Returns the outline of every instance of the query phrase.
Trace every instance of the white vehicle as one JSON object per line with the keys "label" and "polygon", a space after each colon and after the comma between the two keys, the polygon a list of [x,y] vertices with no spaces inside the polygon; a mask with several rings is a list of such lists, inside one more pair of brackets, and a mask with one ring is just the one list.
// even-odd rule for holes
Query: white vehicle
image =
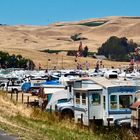
{"label": "white vehicle", "polygon": [[8,92],[17,93],[23,90],[20,88],[22,87],[23,81],[16,78],[12,78],[10,79],[6,82],[2,84],[1,85],[1,89]]}
{"label": "white vehicle", "polygon": [[101,124],[105,126],[109,125],[107,124],[113,125],[119,122],[120,122],[125,119],[129,119],[130,120],[131,115],[131,111],[129,108],[130,104],[134,103],[135,97],[135,92],[140,89],[140,86],[135,85],[132,81],[128,80],[124,80],[124,78],[116,78],[114,74],[106,77],[98,77],[83,79],[80,80],[82,81],[76,81],[74,87],[74,113],[75,121],[76,123],[81,122],[85,125],[89,125],[93,123],[93,121]]}
{"label": "white vehicle", "polygon": [[59,99],[55,107],[55,111],[61,115],[62,117],[73,118],[74,118],[74,111],[73,96],[73,91],[74,83],[75,79],[67,81],[66,86],[67,84],[67,89],[68,95],[67,99],[63,100],[60,99],[60,101]]}
{"label": "white vehicle", "polygon": [[52,109],[52,111],[55,111],[56,107],[57,104],[62,103],[67,101],[69,97],[68,92],[68,91],[64,89],[65,90],[60,90],[53,93],[46,107],[46,110],[48,110]]}
{"label": "white vehicle", "polygon": [[55,111],[59,113],[62,117],[73,118],[74,116],[74,105],[72,100],[74,99],[71,98],[67,98],[65,101],[64,99],[62,103],[62,100],[58,100],[58,102],[55,107],[57,108],[55,108],[56,110]]}
{"label": "white vehicle", "polygon": [[39,106],[43,108],[41,109],[45,109],[49,103],[52,99],[52,96],[55,98],[53,94],[58,93],[62,93],[60,92],[65,91],[65,86],[63,85],[41,85],[39,95],[38,93],[39,102]]}

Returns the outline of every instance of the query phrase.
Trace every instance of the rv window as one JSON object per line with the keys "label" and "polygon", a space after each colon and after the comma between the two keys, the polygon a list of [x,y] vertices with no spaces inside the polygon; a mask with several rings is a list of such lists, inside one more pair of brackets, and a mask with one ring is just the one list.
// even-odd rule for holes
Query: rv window
{"label": "rv window", "polygon": [[66,98],[62,99],[60,99],[56,102],[59,103],[63,103],[68,102],[68,99]]}
{"label": "rv window", "polygon": [[81,81],[77,81],[75,82],[74,83],[74,88],[80,88],[82,86],[82,82]]}
{"label": "rv window", "polygon": [[84,80],[83,79],[82,84],[93,84],[96,83],[90,80]]}
{"label": "rv window", "polygon": [[80,104],[80,93],[78,91],[76,94],[76,104]]}
{"label": "rv window", "polygon": [[135,97],[134,102],[136,102],[138,100],[137,97]]}
{"label": "rv window", "polygon": [[110,109],[117,109],[117,95],[111,95],[110,98]]}
{"label": "rv window", "polygon": [[99,105],[100,103],[100,95],[98,93],[94,93],[93,95],[92,93],[92,97],[91,101],[93,105]]}
{"label": "rv window", "polygon": [[112,74],[108,76],[110,77],[108,78],[117,78],[117,74]]}
{"label": "rv window", "polygon": [[[49,102],[50,101],[52,96],[52,94],[47,94],[47,98]],[[45,95],[45,94],[44,93],[44,95]]]}
{"label": "rv window", "polygon": [[86,94],[84,93],[82,93],[82,104],[85,105],[86,105]]}
{"label": "rv window", "polygon": [[133,99],[132,95],[120,95],[119,98],[119,107],[120,109],[129,108],[130,104],[132,104],[133,100]]}
{"label": "rv window", "polygon": [[105,110],[106,100],[105,96],[104,95],[103,98],[103,106]]}

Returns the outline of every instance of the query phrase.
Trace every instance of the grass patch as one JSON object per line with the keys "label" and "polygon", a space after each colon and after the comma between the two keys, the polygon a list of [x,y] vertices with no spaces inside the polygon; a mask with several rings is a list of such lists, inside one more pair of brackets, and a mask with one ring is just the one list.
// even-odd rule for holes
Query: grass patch
{"label": "grass patch", "polygon": [[[31,118],[24,117],[20,115],[9,117],[10,122],[14,123],[12,124],[17,124],[18,128],[14,128],[6,127],[6,125],[4,125],[5,129],[11,130],[14,135],[15,133],[16,135],[17,131],[21,138],[31,140],[44,140],[48,139],[53,140],[98,140],[122,140],[132,140],[132,137],[131,137],[126,133],[125,129],[121,130],[120,129],[112,128],[109,130],[105,127],[96,127],[94,130],[94,131],[83,126],[74,124],[74,123],[67,120],[59,120],[59,117],[52,113],[52,114],[46,113],[48,112],[43,112],[38,109],[34,109],[32,115],[31,113]],[[127,138],[125,134],[124,136],[124,131],[126,135],[127,134]],[[117,134],[116,132],[117,129]]]}
{"label": "grass patch", "polygon": [[103,21],[105,22],[87,22],[78,24],[76,25],[81,25],[86,26],[93,27],[102,25],[108,21]]}
{"label": "grass patch", "polygon": [[[128,130],[127,129],[123,129],[113,128],[109,129],[106,127],[100,127],[94,126],[93,129],[85,127],[86,126],[76,125],[73,121],[67,120],[60,120],[60,117],[54,113],[44,112],[37,108],[29,108],[29,110],[32,110],[29,115],[22,114],[23,110],[18,110],[19,103],[15,104],[16,103],[10,101],[10,99],[6,98],[5,94],[1,93],[3,94],[0,94],[0,102],[1,100],[0,109],[0,129],[2,129],[13,135],[15,135],[19,137],[19,139],[24,140],[109,140],[133,140]],[[2,107],[4,107],[7,102],[9,101],[11,105],[7,104],[5,108],[5,109],[12,110],[17,108],[18,111],[15,111],[9,115],[9,111],[7,111],[3,112]],[[5,104],[4,103],[4,99],[5,101],[6,99]]]}
{"label": "grass patch", "polygon": [[[37,109],[38,110],[34,110],[31,118],[24,117],[20,115],[14,116],[8,118],[12,124],[18,124],[16,125],[20,128],[9,127],[5,127],[7,125],[4,125],[5,131],[8,128],[9,131],[12,131],[13,134],[19,133],[20,137],[30,140],[47,140],[45,139],[55,140],[92,140],[93,138],[98,139],[93,134],[88,132],[88,129],[82,128],[80,128],[73,123],[71,123],[68,121],[59,121],[58,116],[55,116],[55,114],[50,114],[46,112],[41,112],[41,111]],[[39,115],[36,115],[37,114]]]}
{"label": "grass patch", "polygon": [[[108,21],[101,21],[103,22],[98,21],[100,22],[96,21],[92,22],[91,20],[91,22],[87,22],[76,24],[77,25],[81,25],[85,26],[94,27],[102,25]],[[61,27],[66,25],[60,24],[54,26]]]}
{"label": "grass patch", "polygon": [[42,52],[53,54],[53,53],[58,54],[60,52],[64,51],[68,52],[65,50],[52,50],[49,49],[41,51]]}
{"label": "grass patch", "polygon": [[[67,54],[68,56],[70,52],[70,56],[75,56],[76,55],[76,51],[78,50],[52,50],[48,49],[46,50],[40,51],[43,52],[53,54],[53,53],[58,54],[60,52],[67,52]],[[88,56],[91,57],[93,57],[94,54],[96,54],[96,52],[88,52]],[[72,53],[71,54],[71,52],[72,52]]]}
{"label": "grass patch", "polygon": [[65,26],[62,24],[60,24],[55,26],[60,27]]}

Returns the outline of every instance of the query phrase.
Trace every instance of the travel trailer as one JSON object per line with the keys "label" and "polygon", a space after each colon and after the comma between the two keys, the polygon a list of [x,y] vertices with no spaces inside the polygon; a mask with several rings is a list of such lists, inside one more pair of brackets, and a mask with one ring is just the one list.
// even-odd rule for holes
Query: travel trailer
{"label": "travel trailer", "polygon": [[52,95],[49,101],[48,102],[47,107],[46,105],[46,110],[50,110],[51,109],[53,111],[55,111],[56,107],[56,104],[62,103],[66,103],[68,101],[69,95],[67,90],[66,89],[62,89],[64,90],[55,91]]}
{"label": "travel trailer", "polygon": [[43,109],[45,109],[48,104],[50,101],[52,97],[55,92],[60,92],[58,91],[62,92],[60,91],[65,90],[65,86],[63,85],[58,84],[54,85],[56,84],[52,85],[54,84],[50,85],[44,85],[46,84],[40,86],[38,97],[39,99],[39,106]]}
{"label": "travel trailer", "polygon": [[135,92],[140,89],[140,86],[135,85],[131,80],[127,80],[123,78],[118,78],[113,72],[113,76],[111,73],[105,77],[100,77],[86,78],[79,80],[75,81],[74,90],[74,111],[75,121],[76,123],[81,122],[85,125],[90,126],[93,122],[98,123],[99,123],[104,126],[117,124],[123,120],[123,119],[127,119],[130,121],[131,114],[131,110],[129,108],[130,105],[134,102],[135,98]]}

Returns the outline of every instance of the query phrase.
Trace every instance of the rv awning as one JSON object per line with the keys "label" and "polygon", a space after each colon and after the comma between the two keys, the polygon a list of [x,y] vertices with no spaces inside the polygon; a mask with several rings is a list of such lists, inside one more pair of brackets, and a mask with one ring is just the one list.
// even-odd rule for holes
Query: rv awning
{"label": "rv awning", "polygon": [[134,110],[138,108],[140,108],[140,101],[137,101],[133,103],[131,107],[130,105],[130,109],[134,109]]}

